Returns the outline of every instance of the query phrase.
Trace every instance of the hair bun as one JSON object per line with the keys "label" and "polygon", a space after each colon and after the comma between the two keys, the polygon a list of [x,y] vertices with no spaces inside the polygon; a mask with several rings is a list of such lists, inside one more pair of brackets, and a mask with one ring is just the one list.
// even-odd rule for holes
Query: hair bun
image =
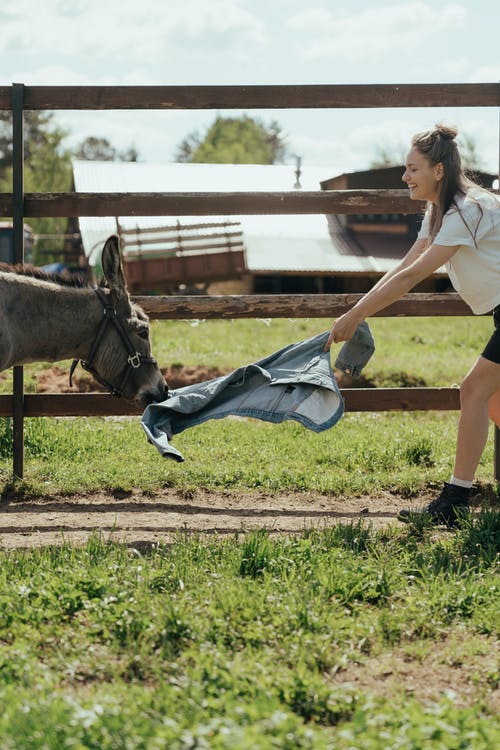
{"label": "hair bun", "polygon": [[436,134],[441,136],[444,140],[453,140],[457,137],[458,131],[456,127],[450,125],[436,124],[435,129]]}

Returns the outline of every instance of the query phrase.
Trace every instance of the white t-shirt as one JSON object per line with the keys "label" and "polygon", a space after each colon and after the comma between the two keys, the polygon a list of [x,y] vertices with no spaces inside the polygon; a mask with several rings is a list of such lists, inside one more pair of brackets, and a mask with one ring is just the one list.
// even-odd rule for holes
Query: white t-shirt
{"label": "white t-shirt", "polygon": [[[460,195],[455,199],[458,207],[452,206],[443,217],[442,225],[434,240],[435,244],[447,246],[460,245],[458,249],[445,266],[454,288],[471,308],[475,314],[485,314],[500,304],[500,196],[475,188],[471,188],[465,196]],[[424,217],[421,229],[418,238],[428,238],[430,227],[430,208]]]}

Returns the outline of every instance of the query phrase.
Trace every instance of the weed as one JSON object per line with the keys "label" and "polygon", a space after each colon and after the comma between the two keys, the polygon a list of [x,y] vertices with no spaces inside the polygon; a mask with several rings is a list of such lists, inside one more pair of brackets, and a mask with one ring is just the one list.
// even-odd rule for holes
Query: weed
{"label": "weed", "polygon": [[408,464],[411,465],[431,467],[435,465],[435,462],[433,458],[433,447],[432,440],[428,437],[423,437],[407,445],[404,449],[404,456]]}
{"label": "weed", "polygon": [[278,687],[278,693],[281,700],[296,714],[300,716],[307,722],[313,721],[328,726],[335,726],[342,721],[348,721],[353,715],[356,705],[355,695],[345,691],[333,691],[323,680],[320,675],[300,667],[289,676],[287,684]]}
{"label": "weed", "polygon": [[241,558],[239,568],[239,575],[254,578],[259,578],[270,568],[273,559],[272,554],[272,545],[269,539],[268,533],[264,530],[259,530],[249,534],[249,536],[243,541],[241,549]]}
{"label": "weed", "polygon": [[333,547],[342,546],[348,549],[358,552],[366,551],[373,533],[370,526],[360,519],[343,524],[337,524],[322,532],[325,542]]}
{"label": "weed", "polygon": [[460,543],[463,554],[468,560],[475,561],[479,561],[484,565],[492,565],[499,559],[500,553],[500,511],[490,510],[486,509],[477,514],[472,514],[462,525],[460,536]]}

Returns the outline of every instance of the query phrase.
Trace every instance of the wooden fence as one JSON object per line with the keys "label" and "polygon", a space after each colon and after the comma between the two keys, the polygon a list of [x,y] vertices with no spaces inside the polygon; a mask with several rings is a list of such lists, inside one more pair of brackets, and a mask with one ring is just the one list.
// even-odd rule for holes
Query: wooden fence
{"label": "wooden fence", "polygon": [[[239,193],[24,193],[24,144],[23,119],[25,110],[194,109],[198,110],[311,108],[462,107],[500,107],[500,83],[460,84],[245,86],[27,86],[20,84],[0,87],[0,109],[13,112],[13,193],[0,194],[0,217],[13,217],[15,262],[23,261],[24,219],[35,217],[112,216],[191,216],[263,214],[290,214],[415,213],[415,202],[411,201],[406,190],[359,190]],[[158,297],[135,297],[151,318],[175,318],[310,317],[333,318],[348,309],[360,296],[359,295],[269,295]],[[107,415],[137,414],[137,409],[125,402],[104,394],[24,394],[23,367],[14,367],[13,394],[0,396],[0,416],[12,416],[14,424],[14,477],[22,478],[24,471],[24,417]],[[460,408],[458,388],[375,388],[342,390],[348,411],[424,410],[447,410]],[[470,309],[454,294],[410,295],[381,312],[382,316],[470,315]],[[500,451],[495,450],[495,478],[500,478]],[[499,441],[495,430],[495,449]]]}

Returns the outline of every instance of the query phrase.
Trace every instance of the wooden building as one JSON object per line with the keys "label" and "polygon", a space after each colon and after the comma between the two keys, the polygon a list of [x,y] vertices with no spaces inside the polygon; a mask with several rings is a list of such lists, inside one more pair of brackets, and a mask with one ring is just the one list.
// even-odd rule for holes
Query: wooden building
{"label": "wooden building", "polygon": [[[396,261],[401,259],[416,239],[422,220],[421,213],[405,215],[391,213],[387,214],[352,214],[344,216],[332,216],[328,218],[336,230],[342,232],[352,254],[376,258],[388,258]],[[399,165],[346,173],[321,181],[321,188],[325,190],[385,189],[400,189],[404,187],[402,179],[405,169],[404,165]],[[447,274],[441,273],[419,285],[418,291],[430,290],[444,291],[450,287]],[[350,281],[339,284],[336,291],[366,291],[373,280],[366,277],[355,280],[351,277]],[[471,179],[486,188],[492,188],[496,175],[482,171],[476,171],[470,175]]]}
{"label": "wooden building", "polygon": [[[412,215],[393,214],[371,215],[252,215],[197,217],[80,217],[79,222],[83,249],[90,266],[98,265],[100,250],[105,239],[118,228],[123,237],[125,262],[134,291],[144,293],[162,293],[197,289],[218,293],[310,293],[363,292],[404,256],[416,237],[423,216],[419,213]],[[130,162],[100,162],[74,161],[73,166],[75,190],[85,192],[251,192],[264,191],[374,189],[401,189],[404,166],[398,166],[347,173],[330,167],[303,166],[299,176],[291,165],[149,164]],[[203,258],[201,252],[214,253],[207,244],[229,243],[226,234],[234,234],[238,243],[234,256]],[[418,291],[449,289],[448,276],[442,270],[418,286]],[[481,172],[478,181],[490,188],[496,176]],[[178,277],[181,268],[186,268],[185,284]],[[226,286],[209,287],[211,283],[223,279]],[[170,278],[175,270],[177,275],[173,287]]]}

